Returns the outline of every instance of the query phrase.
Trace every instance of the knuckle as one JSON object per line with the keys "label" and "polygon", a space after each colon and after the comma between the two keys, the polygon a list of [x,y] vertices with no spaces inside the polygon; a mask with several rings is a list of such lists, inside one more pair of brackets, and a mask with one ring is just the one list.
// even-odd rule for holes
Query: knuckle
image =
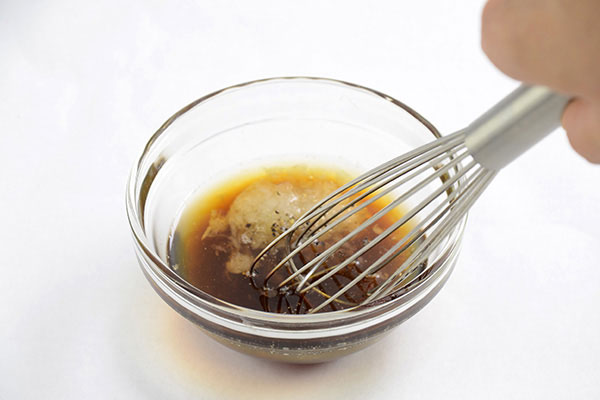
{"label": "knuckle", "polygon": [[593,112],[595,111],[587,102],[577,99],[568,104],[563,116],[563,126],[567,133],[568,139],[573,149],[591,163],[600,163],[600,116]]}
{"label": "knuckle", "polygon": [[511,11],[504,0],[489,0],[485,6],[482,15],[481,43],[482,49],[487,56],[494,65],[504,72],[510,75],[514,74],[513,68],[517,59],[517,50],[519,45],[519,41],[515,39],[515,31],[513,28],[514,20],[511,16]]}
{"label": "knuckle", "polygon": [[539,55],[541,50],[536,42],[539,31],[540,16],[535,15],[530,8],[519,1],[507,0],[489,0],[482,13],[482,49],[494,65],[504,73],[516,79],[527,81],[532,79],[531,74],[536,71]]}

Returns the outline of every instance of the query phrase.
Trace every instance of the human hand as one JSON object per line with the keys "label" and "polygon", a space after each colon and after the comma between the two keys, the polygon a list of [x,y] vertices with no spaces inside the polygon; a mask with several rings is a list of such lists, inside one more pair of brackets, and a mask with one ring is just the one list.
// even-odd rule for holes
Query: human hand
{"label": "human hand", "polygon": [[491,61],[503,72],[516,79],[527,83],[544,85],[573,96],[573,100],[567,105],[563,114],[562,121],[572,147],[580,154],[592,163],[600,163],[600,0],[488,0],[482,15],[482,48]]}

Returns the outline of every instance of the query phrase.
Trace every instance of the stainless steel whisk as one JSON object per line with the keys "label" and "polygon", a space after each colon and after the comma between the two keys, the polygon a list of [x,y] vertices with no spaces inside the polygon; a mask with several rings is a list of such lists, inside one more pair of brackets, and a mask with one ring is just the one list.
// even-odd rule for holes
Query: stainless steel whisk
{"label": "stainless steel whisk", "polygon": [[[313,207],[261,252],[252,265],[251,274],[255,276],[261,260],[284,239],[287,239],[288,252],[279,263],[265,275],[263,287],[291,290],[298,294],[318,289],[320,285],[356,261],[399,228],[410,226],[410,232],[350,281],[332,294],[321,293],[323,301],[313,306],[308,312],[316,312],[333,302],[348,302],[339,298],[366,277],[374,275],[402,253],[410,250],[405,261],[380,283],[370,289],[365,299],[350,306],[359,306],[380,299],[425,277],[433,266],[426,264],[431,255],[446,243],[469,209],[491,181],[498,171],[560,125],[560,118],[568,98],[543,87],[522,85],[463,130],[438,139],[376,167],[338,189]],[[341,223],[375,202],[392,197],[393,200],[331,246],[303,265],[297,265],[295,257]],[[351,239],[373,225],[388,212],[403,204],[412,206],[402,217],[340,262],[335,263],[327,262]],[[279,282],[269,282],[284,265],[288,272]]]}

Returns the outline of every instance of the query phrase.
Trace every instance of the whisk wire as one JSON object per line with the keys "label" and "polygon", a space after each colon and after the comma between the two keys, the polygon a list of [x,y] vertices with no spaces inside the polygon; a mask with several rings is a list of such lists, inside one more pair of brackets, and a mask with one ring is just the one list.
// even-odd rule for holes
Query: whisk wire
{"label": "whisk wire", "polygon": [[[424,236],[426,241],[421,245],[425,247],[432,237],[425,235],[430,232],[431,227],[438,223],[448,212],[453,206],[455,201],[465,192],[459,188],[455,188],[450,194],[417,224],[414,228],[383,255],[374,262],[366,269],[343,288],[330,296],[318,306],[314,308],[311,312],[315,312],[326,306],[337,299],[342,294],[368,275],[376,273],[394,259],[412,246]],[[410,218],[412,218],[435,198],[457,183],[461,176],[457,175],[447,181],[436,191],[423,200],[420,204],[413,208],[410,213]],[[378,287],[384,287],[392,282],[394,277],[400,271],[405,271],[408,265],[414,268],[397,281],[401,282],[413,273],[415,269],[419,267],[423,261],[413,262],[415,256],[414,253],[395,271],[397,272]],[[322,276],[320,279],[303,289],[303,291],[307,291],[324,280]],[[477,164],[473,161],[463,168],[465,173],[472,169]],[[380,292],[377,291],[368,295],[370,300],[375,300],[374,295]],[[402,220],[393,225],[402,224],[406,222]],[[340,265],[338,271],[348,264],[345,262],[346,265]],[[379,235],[384,236],[385,232]]]}
{"label": "whisk wire", "polygon": [[[461,130],[450,135],[436,139],[436,141],[428,143],[380,165],[366,172],[360,176],[340,187],[315,205],[300,218],[292,224],[290,228],[280,234],[259,253],[255,258],[250,269],[249,275],[253,278],[255,275],[255,269],[258,262],[282,240],[304,224],[321,214],[325,214],[334,205],[323,207],[336,197],[345,192],[349,189],[364,181],[371,181],[375,180],[406,162],[414,158],[431,151],[437,149],[439,154],[450,151],[453,146],[464,142],[464,134]],[[270,273],[268,277],[273,276]]]}
{"label": "whisk wire", "polygon": [[[441,168],[418,183],[373,215],[318,256],[300,268],[294,268],[294,272],[290,274],[287,278],[280,283],[279,287],[282,287],[305,271],[311,268],[313,273],[325,261],[349,240],[381,218],[391,210],[397,207],[406,201],[410,197],[433,181],[439,178],[455,167],[469,155],[467,153],[463,153]],[[389,234],[415,215],[420,209],[416,208],[392,225],[394,229],[388,229]],[[425,207],[431,200],[447,190],[453,182],[447,182],[433,194],[428,196],[427,202],[422,202],[420,206]],[[272,273],[293,259],[288,255],[277,265],[273,268]],[[290,255],[294,255],[301,251],[309,245],[311,241],[307,241],[293,250]],[[338,266],[320,279],[321,282],[339,271],[342,267]],[[309,273],[295,290],[300,290],[302,285],[309,279],[311,274]],[[379,242],[386,237],[382,233],[378,236]],[[336,221],[336,224],[346,219],[346,218]]]}
{"label": "whisk wire", "polygon": [[[315,227],[314,226],[327,212],[320,213],[319,217],[313,219],[313,222],[301,233],[300,237],[295,240],[294,246],[298,245],[303,237],[307,235],[311,237],[315,235],[311,232],[320,232],[323,234],[335,228],[342,221],[335,219],[366,198],[369,198],[359,207],[355,208],[344,216],[348,218],[377,201],[408,182],[425,171],[430,169],[432,165],[438,165],[443,160],[448,157],[447,154],[442,154],[431,160],[427,159],[423,160],[417,160],[420,162],[400,170],[380,184],[374,186],[368,190],[364,190],[367,186],[361,187],[361,190],[357,189],[353,189],[351,194],[339,200],[341,203],[355,194],[363,192],[360,196],[347,203],[339,210]],[[392,185],[374,196],[368,197],[393,181],[397,181]],[[399,178],[412,171],[412,173],[402,179]],[[336,220],[333,224],[329,225],[331,220]],[[326,209],[330,211],[333,207]],[[461,150],[458,147],[456,151]]]}
{"label": "whisk wire", "polygon": [[[368,301],[375,301],[390,294],[400,282],[404,286],[408,286],[411,282],[403,282],[408,277],[414,272],[412,269],[406,270],[407,267],[417,268],[430,254],[429,249],[437,247],[447,236],[454,227],[456,223],[462,219],[470,207],[491,181],[496,173],[480,167],[475,174],[475,178],[459,193],[451,206],[455,207],[452,213],[448,212],[450,208],[443,214],[448,218],[438,225],[418,248],[418,251],[411,254],[407,260],[398,268],[394,272],[391,276],[374,291],[369,294]],[[414,280],[419,279],[424,270],[418,275],[412,278]],[[314,308],[317,311],[318,306]]]}
{"label": "whisk wire", "polygon": [[[338,271],[345,266],[352,262],[361,255],[386,238],[392,232],[401,226],[414,215],[405,214],[399,223],[394,224],[392,228],[389,228],[383,232],[373,241],[360,250],[352,260],[345,263],[341,267],[336,269],[333,273],[328,275],[325,279]],[[409,181],[414,177],[412,173],[411,176],[402,179],[379,194],[371,198],[345,215],[344,220],[350,217]],[[331,221],[342,213],[338,212],[333,216],[329,218],[311,232],[310,237],[317,241],[323,235],[334,228],[343,220],[338,218],[333,224],[327,225]],[[295,289],[299,291],[319,267],[322,263],[317,263],[306,275],[305,277]],[[305,245],[299,247],[297,242],[296,247],[290,256],[293,256],[305,248]],[[401,197],[396,202],[391,204],[390,210],[404,201]],[[428,164],[413,174],[419,174],[425,170],[431,168]],[[414,187],[405,195],[407,196],[423,187]],[[453,165],[438,172],[440,176],[446,173]],[[372,217],[376,219],[387,212],[384,208],[379,215],[377,214]],[[448,156],[444,155],[437,158],[433,164],[437,166],[437,162]],[[349,206],[353,206],[361,200],[357,200],[344,207],[346,210]],[[296,270],[294,274],[289,278],[293,278],[303,271]],[[347,236],[340,240],[345,243],[351,238]],[[291,279],[283,281],[281,286],[288,283]],[[289,260],[289,258],[282,260],[282,264]],[[446,189],[451,185],[447,185],[443,188]],[[372,194],[372,191],[367,192]]]}
{"label": "whisk wire", "polygon": [[[355,278],[344,288],[340,290],[340,294],[348,290],[368,275],[376,273],[394,258],[409,248],[421,238],[428,231],[429,227],[435,224],[440,217],[431,222],[426,227],[425,224],[445,206],[448,210],[447,202],[452,202],[458,192],[452,191],[446,202],[441,203],[428,215],[422,220],[389,251],[377,260]],[[319,283],[318,281],[313,283],[309,286],[303,289],[303,293]],[[336,299],[339,295],[337,293],[332,296],[331,300],[327,300],[328,303]],[[406,223],[405,219],[393,225],[399,225]],[[392,231],[395,226],[392,226],[385,231]],[[380,236],[385,236],[387,232],[383,232]],[[361,248],[360,255],[364,253]],[[456,182],[452,181],[448,186]],[[354,261],[355,257],[350,258]]]}
{"label": "whisk wire", "polygon": [[[455,184],[459,177],[457,174],[455,177],[449,179],[442,185],[394,223],[386,229],[373,240],[361,248],[343,262],[338,265],[329,272],[305,288],[301,290],[301,285],[310,278],[310,272],[304,276],[303,280],[296,290],[303,293],[317,285],[347,266],[369,250],[381,242],[392,233],[412,219],[438,196],[446,191]],[[421,229],[427,218],[425,218],[418,223],[415,228],[398,243],[394,247],[402,246],[408,239]],[[455,166],[466,157],[466,155],[457,158],[452,162],[437,171],[436,174],[442,175]],[[392,203],[402,204],[406,200],[402,197],[413,195],[409,192],[416,188],[421,189],[426,185],[422,184],[428,180],[423,180],[421,184],[414,187]],[[359,275],[361,279],[368,275],[371,271],[376,272],[377,261]],[[467,170],[473,167],[476,163],[472,162],[464,168]],[[421,236],[416,236],[409,245],[415,242]],[[345,237],[338,242],[345,241],[350,238]],[[450,202],[450,195],[445,200]],[[434,210],[428,217],[435,214]],[[348,287],[352,286],[354,279]]]}
{"label": "whisk wire", "polygon": [[[425,152],[406,163],[391,167],[382,172],[378,171],[368,178],[365,173],[361,182],[350,190],[341,193],[342,195],[334,204],[328,203],[326,207],[319,207],[314,210],[315,214],[311,215],[312,221],[296,240],[294,245],[297,245],[306,234],[312,231],[319,231],[322,226],[327,224],[328,220],[334,219],[346,210],[378,190],[392,182],[396,181],[407,173],[412,171],[416,168],[421,167],[421,169],[414,172],[410,175],[399,181],[391,188],[371,199],[366,205],[371,204],[396,188],[400,186],[424,170],[429,169],[429,165],[435,165],[447,157],[448,152],[453,149],[457,151],[465,146],[458,140],[460,135],[457,135],[456,141],[450,141],[445,146],[441,146],[432,154]],[[320,225],[312,230],[312,228],[320,219],[324,215],[333,209],[337,205],[342,204],[347,200],[352,198],[360,193],[360,196],[344,206]],[[347,215],[348,217],[353,214],[359,210]],[[336,226],[332,225],[329,230]],[[335,198],[335,195],[328,200]],[[377,181],[377,185],[372,184]]]}

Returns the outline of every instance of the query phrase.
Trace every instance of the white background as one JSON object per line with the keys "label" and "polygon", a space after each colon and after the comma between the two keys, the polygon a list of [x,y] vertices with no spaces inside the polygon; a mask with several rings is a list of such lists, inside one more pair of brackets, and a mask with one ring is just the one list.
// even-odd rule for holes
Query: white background
{"label": "white background", "polygon": [[236,353],[212,341],[165,305],[146,283],[135,260],[125,212],[124,191],[128,172],[149,136],[174,112],[198,97],[229,85],[269,76],[308,75],[342,79],[378,89],[412,106],[447,134],[463,126],[517,85],[494,69],[479,48],[481,0],[455,2],[447,1],[157,1],[3,1],[0,5],[0,186],[0,399],[138,399],[193,398],[218,399],[413,399],[600,398],[600,167],[590,165],[573,152],[561,130],[504,170],[472,210],[458,267],[447,285],[430,305],[375,346],[339,361],[311,367],[275,364]]}

